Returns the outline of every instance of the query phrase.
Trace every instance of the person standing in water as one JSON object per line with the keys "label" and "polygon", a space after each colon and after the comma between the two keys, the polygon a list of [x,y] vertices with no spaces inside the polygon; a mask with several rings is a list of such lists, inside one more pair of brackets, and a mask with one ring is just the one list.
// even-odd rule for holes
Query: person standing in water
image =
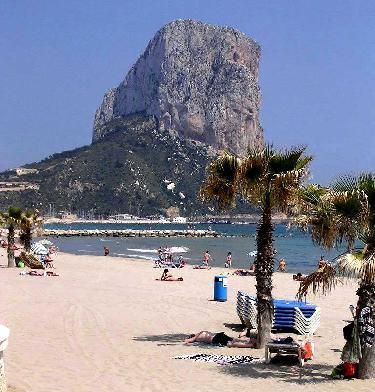
{"label": "person standing in water", "polygon": [[104,247],[104,256],[108,256],[109,254],[109,248],[105,246]]}
{"label": "person standing in water", "polygon": [[231,268],[232,266],[232,256],[231,252],[228,252],[226,259],[225,266],[225,268]]}
{"label": "person standing in water", "polygon": [[208,250],[207,249],[203,256],[203,265],[208,266],[210,261],[212,261],[212,258]]}
{"label": "person standing in water", "polygon": [[283,259],[280,259],[278,268],[277,270],[281,272],[286,272],[286,263],[285,259],[281,258]]}

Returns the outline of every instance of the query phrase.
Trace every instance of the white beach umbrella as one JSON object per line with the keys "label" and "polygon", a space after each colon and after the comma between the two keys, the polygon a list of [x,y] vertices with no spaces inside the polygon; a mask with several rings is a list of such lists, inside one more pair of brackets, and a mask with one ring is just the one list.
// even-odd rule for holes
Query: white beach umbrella
{"label": "white beach umbrella", "polygon": [[174,246],[174,247],[167,248],[166,251],[170,253],[185,253],[189,251],[189,248],[185,247],[178,247]]}
{"label": "white beach umbrella", "polygon": [[42,239],[42,240],[36,242],[37,244],[41,244],[46,247],[54,246],[52,245],[54,244],[50,241],[46,239]]}
{"label": "white beach umbrella", "polygon": [[39,243],[35,243],[31,245],[31,250],[34,254],[41,255],[47,255],[48,253],[48,249],[46,247]]}

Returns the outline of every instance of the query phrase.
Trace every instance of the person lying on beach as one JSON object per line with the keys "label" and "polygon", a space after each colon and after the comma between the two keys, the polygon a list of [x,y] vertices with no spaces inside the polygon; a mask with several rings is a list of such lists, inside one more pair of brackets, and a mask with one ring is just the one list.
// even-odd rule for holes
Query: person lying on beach
{"label": "person lying on beach", "polygon": [[59,274],[52,271],[46,271],[46,276],[59,276]]}
{"label": "person lying on beach", "polygon": [[58,276],[60,275],[52,271],[39,272],[34,270],[30,270],[32,271],[26,272],[24,271],[19,274],[22,275],[39,276]]}
{"label": "person lying on beach", "polygon": [[238,269],[236,270],[232,273],[233,275],[246,276],[254,276],[255,274],[256,273],[250,270],[240,269]]}
{"label": "person lying on beach", "polygon": [[195,265],[194,264],[193,269],[210,269],[212,268],[208,265],[202,264],[204,265]]}
{"label": "person lying on beach", "polygon": [[293,280],[298,281],[302,281],[306,279],[306,275],[302,275],[301,273],[297,273],[296,275],[293,275]]}
{"label": "person lying on beach", "polygon": [[173,277],[173,276],[169,271],[168,269],[164,269],[164,270],[160,279],[156,279],[156,280],[165,281],[183,281],[183,278],[181,277],[177,277],[179,278]]}
{"label": "person lying on beach", "polygon": [[196,342],[230,347],[245,348],[252,348],[256,347],[256,339],[244,336],[239,338],[233,338],[225,334],[224,332],[214,333],[207,331],[201,331],[196,334],[191,335],[183,342],[186,344],[190,344]]}

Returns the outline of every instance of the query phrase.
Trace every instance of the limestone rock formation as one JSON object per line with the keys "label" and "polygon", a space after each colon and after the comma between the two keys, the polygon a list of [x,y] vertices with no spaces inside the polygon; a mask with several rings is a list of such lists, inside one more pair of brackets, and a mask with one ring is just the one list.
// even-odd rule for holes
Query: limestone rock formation
{"label": "limestone rock formation", "polygon": [[178,20],[168,24],[158,31],[138,60],[129,71],[125,79],[119,86],[108,91],[105,95],[102,103],[96,112],[94,124],[93,142],[103,138],[108,130],[104,125],[114,119],[137,113],[154,116],[158,119],[159,127],[176,133],[184,139],[190,139],[210,145],[217,149],[226,148],[238,154],[244,153],[249,146],[253,147],[263,143],[263,134],[259,119],[260,91],[258,84],[258,71],[260,55],[260,46],[244,34],[232,28],[214,26],[191,20]]}

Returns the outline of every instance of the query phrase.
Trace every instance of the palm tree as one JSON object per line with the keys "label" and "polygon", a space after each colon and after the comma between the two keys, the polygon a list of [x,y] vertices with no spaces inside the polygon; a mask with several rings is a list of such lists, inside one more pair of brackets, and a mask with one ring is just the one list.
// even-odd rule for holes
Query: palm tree
{"label": "palm tree", "polygon": [[262,348],[269,339],[271,330],[273,315],[272,284],[272,275],[274,270],[273,247],[273,231],[272,216],[273,212],[289,212],[291,207],[298,199],[298,191],[307,173],[308,165],[313,158],[305,155],[305,147],[295,148],[283,151],[277,151],[270,145],[265,147],[248,151],[247,155],[240,158],[228,152],[224,153],[209,165],[207,177],[200,190],[200,195],[203,201],[214,201],[220,208],[233,207],[238,196],[243,198],[250,203],[258,205],[261,210],[261,216],[257,229],[257,256],[255,262],[255,266],[258,312],[258,328],[257,347]]}
{"label": "palm tree", "polygon": [[[358,279],[359,286],[356,293],[358,297],[357,308],[357,315],[360,315],[364,308],[370,309],[370,317],[375,326],[375,174],[365,173],[356,177],[348,176],[339,179],[328,189],[311,186],[302,191],[302,197],[305,203],[306,214],[299,217],[300,223],[308,224],[312,234],[313,241],[320,246],[327,248],[332,248],[344,242],[347,244],[347,250],[343,255],[339,256],[332,266],[328,266],[321,272],[315,272],[307,277],[301,284],[298,294],[301,298],[305,296],[310,292],[316,293],[320,291],[327,293],[333,289],[342,278]],[[370,344],[365,344],[365,335],[360,331],[360,337],[362,349],[362,355],[359,362],[359,378],[375,378],[375,341]],[[360,240],[364,246],[359,250],[354,250],[355,240]]]}
{"label": "palm tree", "polygon": [[42,224],[42,219],[39,215],[39,212],[36,210],[25,210],[22,214],[21,218],[20,227],[21,228],[20,239],[24,246],[26,251],[30,251],[32,238],[32,232],[33,228]]}
{"label": "palm tree", "polygon": [[7,212],[0,213],[2,222],[8,227],[8,239],[7,237],[8,245],[7,253],[8,257],[8,267],[15,267],[14,246],[15,248],[15,229],[20,226],[22,215],[22,209],[18,207],[9,207]]}

